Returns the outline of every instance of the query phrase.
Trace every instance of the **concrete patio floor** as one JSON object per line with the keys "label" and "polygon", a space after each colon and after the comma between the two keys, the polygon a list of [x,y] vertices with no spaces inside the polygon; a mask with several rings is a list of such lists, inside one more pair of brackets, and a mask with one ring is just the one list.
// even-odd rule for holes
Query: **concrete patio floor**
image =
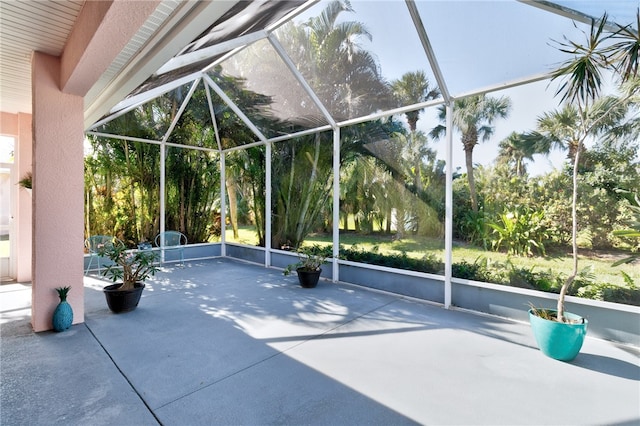
{"label": "concrete patio floor", "polygon": [[579,356],[571,364],[547,359],[536,347],[528,324],[436,306],[385,293],[322,281],[316,289],[299,288],[295,277],[283,277],[282,272],[226,259],[187,263],[184,268],[167,266],[147,286],[137,311],[115,315],[108,311],[101,289],[106,283],[93,277],[85,278],[86,322],[61,333],[33,333],[29,325],[30,286],[20,284],[0,285],[1,335],[1,375],[0,424],[5,425],[200,425],[325,424],[329,425],[382,424],[509,424],[562,424],[625,425],[640,424],[640,355],[638,349],[588,337]]}

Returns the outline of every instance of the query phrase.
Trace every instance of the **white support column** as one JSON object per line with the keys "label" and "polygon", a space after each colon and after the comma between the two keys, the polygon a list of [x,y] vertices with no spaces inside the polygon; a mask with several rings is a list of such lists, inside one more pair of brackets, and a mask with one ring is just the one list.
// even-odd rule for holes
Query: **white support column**
{"label": "white support column", "polygon": [[271,253],[272,229],[271,231],[272,195],[271,185],[272,177],[272,142],[268,142],[266,145],[265,158],[265,163],[266,167],[265,174],[265,266],[267,267],[271,266]]}
{"label": "white support column", "polygon": [[446,175],[445,198],[445,247],[444,254],[445,272],[444,305],[447,310],[451,304],[452,252],[453,218],[453,198],[452,194],[453,166],[453,125],[452,120],[453,112],[452,101],[446,105]]}
{"label": "white support column", "polygon": [[340,186],[340,128],[335,128],[333,132],[334,137],[333,140],[333,219],[333,259],[332,282],[339,282],[339,266],[338,262],[339,248],[339,228]]}
{"label": "white support column", "polygon": [[[160,206],[160,226],[159,231],[161,234],[161,239],[160,243],[161,247],[164,247],[164,242],[165,222],[166,218],[165,207],[165,201],[166,189],[165,191],[166,179],[165,175],[166,173],[166,146],[164,138],[160,145],[160,186],[159,190],[160,192],[159,196]],[[161,256],[161,262],[165,262],[164,249],[160,250]]]}
{"label": "white support column", "polygon": [[220,199],[221,231],[221,256],[224,257],[226,256],[226,153],[221,151],[220,156]]}

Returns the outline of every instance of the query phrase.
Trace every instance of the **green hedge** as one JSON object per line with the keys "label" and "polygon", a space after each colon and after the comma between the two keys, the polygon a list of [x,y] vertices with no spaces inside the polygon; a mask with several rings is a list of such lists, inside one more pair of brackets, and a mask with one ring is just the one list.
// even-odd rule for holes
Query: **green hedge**
{"label": "green hedge", "polygon": [[[555,293],[558,293],[566,277],[562,274],[557,274],[550,270],[540,271],[515,266],[509,262],[502,263],[492,262],[484,258],[478,258],[474,263],[464,261],[452,264],[452,276],[459,278]],[[339,258],[344,260],[393,268],[444,275],[444,263],[431,254],[419,259],[409,257],[405,252],[398,254],[380,254],[377,247],[369,252],[356,246],[347,248],[341,246],[339,250]],[[595,300],[601,300],[631,305],[640,306],[640,288],[636,287],[634,283],[628,281],[626,286],[616,286],[606,283],[595,282],[595,276],[587,270],[577,276],[569,295]],[[328,257],[332,256],[331,248],[315,246],[310,250],[323,254]]]}

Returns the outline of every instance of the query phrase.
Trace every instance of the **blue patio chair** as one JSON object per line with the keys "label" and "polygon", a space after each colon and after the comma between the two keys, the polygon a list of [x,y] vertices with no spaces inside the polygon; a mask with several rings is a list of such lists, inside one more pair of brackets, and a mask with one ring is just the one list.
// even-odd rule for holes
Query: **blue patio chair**
{"label": "blue patio chair", "polygon": [[98,275],[101,271],[101,261],[102,257],[98,253],[100,248],[106,245],[114,245],[123,246],[124,244],[122,241],[115,237],[106,235],[93,235],[85,240],[85,247],[89,254],[89,262],[87,267],[85,271],[85,275],[88,273],[95,258],[97,260],[98,268]]}
{"label": "blue patio chair", "polygon": [[184,246],[188,244],[187,238],[184,234],[178,231],[166,231],[158,234],[155,238],[155,245],[163,250],[178,250],[180,254],[181,265],[184,266]]}

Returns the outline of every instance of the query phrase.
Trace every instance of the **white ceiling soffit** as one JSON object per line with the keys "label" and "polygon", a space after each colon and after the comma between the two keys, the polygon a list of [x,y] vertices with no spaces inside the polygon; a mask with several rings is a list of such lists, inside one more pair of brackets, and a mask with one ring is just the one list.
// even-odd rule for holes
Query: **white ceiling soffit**
{"label": "white ceiling soffit", "polygon": [[0,5],[0,62],[1,66],[0,79],[0,88],[1,100],[0,110],[11,113],[31,113],[31,56],[33,51],[40,51],[51,55],[58,56],[62,53],[67,39],[82,8],[85,0],[49,1],[14,0],[10,1],[1,0]]}
{"label": "white ceiling soffit", "polygon": [[164,0],[132,39],[100,80],[85,97],[85,129],[89,127],[104,115],[115,105],[123,99],[184,47],[205,30],[217,19],[235,5],[238,1],[192,1]]}
{"label": "white ceiling soffit", "polygon": [[[98,81],[89,91],[85,97],[85,116],[89,110],[91,110],[90,106],[95,104],[96,100],[107,87],[116,79],[118,75],[135,56],[149,40],[158,29],[169,18],[179,5],[179,1],[173,0],[164,0],[158,7],[114,60]],[[95,105],[94,109],[99,107]]]}

